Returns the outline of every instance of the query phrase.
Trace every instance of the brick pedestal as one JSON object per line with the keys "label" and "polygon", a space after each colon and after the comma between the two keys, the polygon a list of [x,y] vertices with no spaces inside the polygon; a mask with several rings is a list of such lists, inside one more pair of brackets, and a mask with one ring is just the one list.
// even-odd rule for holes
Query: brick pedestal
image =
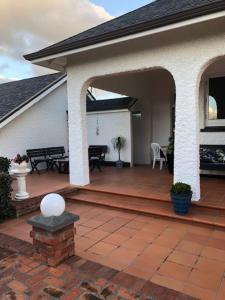
{"label": "brick pedestal", "polygon": [[34,258],[39,260],[45,263],[50,266],[56,266],[68,258],[75,254],[75,247],[74,236],[76,232],[74,225],[75,221],[79,220],[79,217],[68,212],[64,212],[61,216],[57,217],[50,217],[36,216],[27,221],[32,226],[32,230],[30,235],[33,239],[34,253]]}

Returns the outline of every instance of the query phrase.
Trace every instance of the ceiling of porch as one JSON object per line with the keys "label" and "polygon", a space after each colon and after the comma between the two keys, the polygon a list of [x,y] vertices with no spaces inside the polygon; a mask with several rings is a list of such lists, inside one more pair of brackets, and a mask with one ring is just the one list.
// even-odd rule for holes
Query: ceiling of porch
{"label": "ceiling of porch", "polygon": [[107,91],[125,95],[136,98],[142,98],[157,86],[164,85],[166,81],[168,86],[172,89],[174,89],[174,85],[173,78],[167,70],[161,69],[152,69],[150,70],[145,70],[134,72],[130,72],[124,73],[108,76],[101,77],[93,81],[92,86],[96,88],[102,89]]}

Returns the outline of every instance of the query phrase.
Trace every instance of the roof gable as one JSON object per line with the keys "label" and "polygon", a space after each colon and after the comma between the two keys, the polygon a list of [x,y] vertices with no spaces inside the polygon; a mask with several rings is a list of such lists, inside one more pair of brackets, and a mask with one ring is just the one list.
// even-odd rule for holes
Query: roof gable
{"label": "roof gable", "polygon": [[225,10],[225,0],[157,0],[131,12],[109,21],[76,35],[36,52],[24,56],[26,59],[31,60],[60,53],[66,51],[76,49],[124,36],[174,23],[180,21],[189,19],[218,11]]}
{"label": "roof gable", "polygon": [[36,77],[17,81],[0,84],[0,122],[4,121],[6,118],[17,110],[30,102],[35,98],[53,85],[60,80],[65,76],[61,73],[52,74]]}

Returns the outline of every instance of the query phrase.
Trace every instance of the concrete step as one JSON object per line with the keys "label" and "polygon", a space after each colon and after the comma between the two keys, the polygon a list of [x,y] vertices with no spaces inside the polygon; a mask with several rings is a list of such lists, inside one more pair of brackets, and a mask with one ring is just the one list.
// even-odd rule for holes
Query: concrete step
{"label": "concrete step", "polygon": [[186,222],[199,224],[221,228],[225,228],[225,211],[220,209],[201,206],[195,204],[191,206],[189,214],[185,216],[176,215],[173,211],[172,205],[170,201],[161,199],[156,199],[132,196],[109,192],[92,190],[84,188],[79,188],[75,191],[66,196],[66,199],[72,201],[78,201],[111,207],[145,214],[154,215],[160,217],[168,218],[185,221]]}

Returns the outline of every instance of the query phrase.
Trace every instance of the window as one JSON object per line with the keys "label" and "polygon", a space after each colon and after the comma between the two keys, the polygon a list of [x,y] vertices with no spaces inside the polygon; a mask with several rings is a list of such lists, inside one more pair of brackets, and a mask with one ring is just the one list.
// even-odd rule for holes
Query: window
{"label": "window", "polygon": [[220,126],[220,125],[224,126],[225,124],[225,77],[220,77],[216,78],[210,78],[208,84],[208,89],[207,110],[207,125],[212,126]]}

